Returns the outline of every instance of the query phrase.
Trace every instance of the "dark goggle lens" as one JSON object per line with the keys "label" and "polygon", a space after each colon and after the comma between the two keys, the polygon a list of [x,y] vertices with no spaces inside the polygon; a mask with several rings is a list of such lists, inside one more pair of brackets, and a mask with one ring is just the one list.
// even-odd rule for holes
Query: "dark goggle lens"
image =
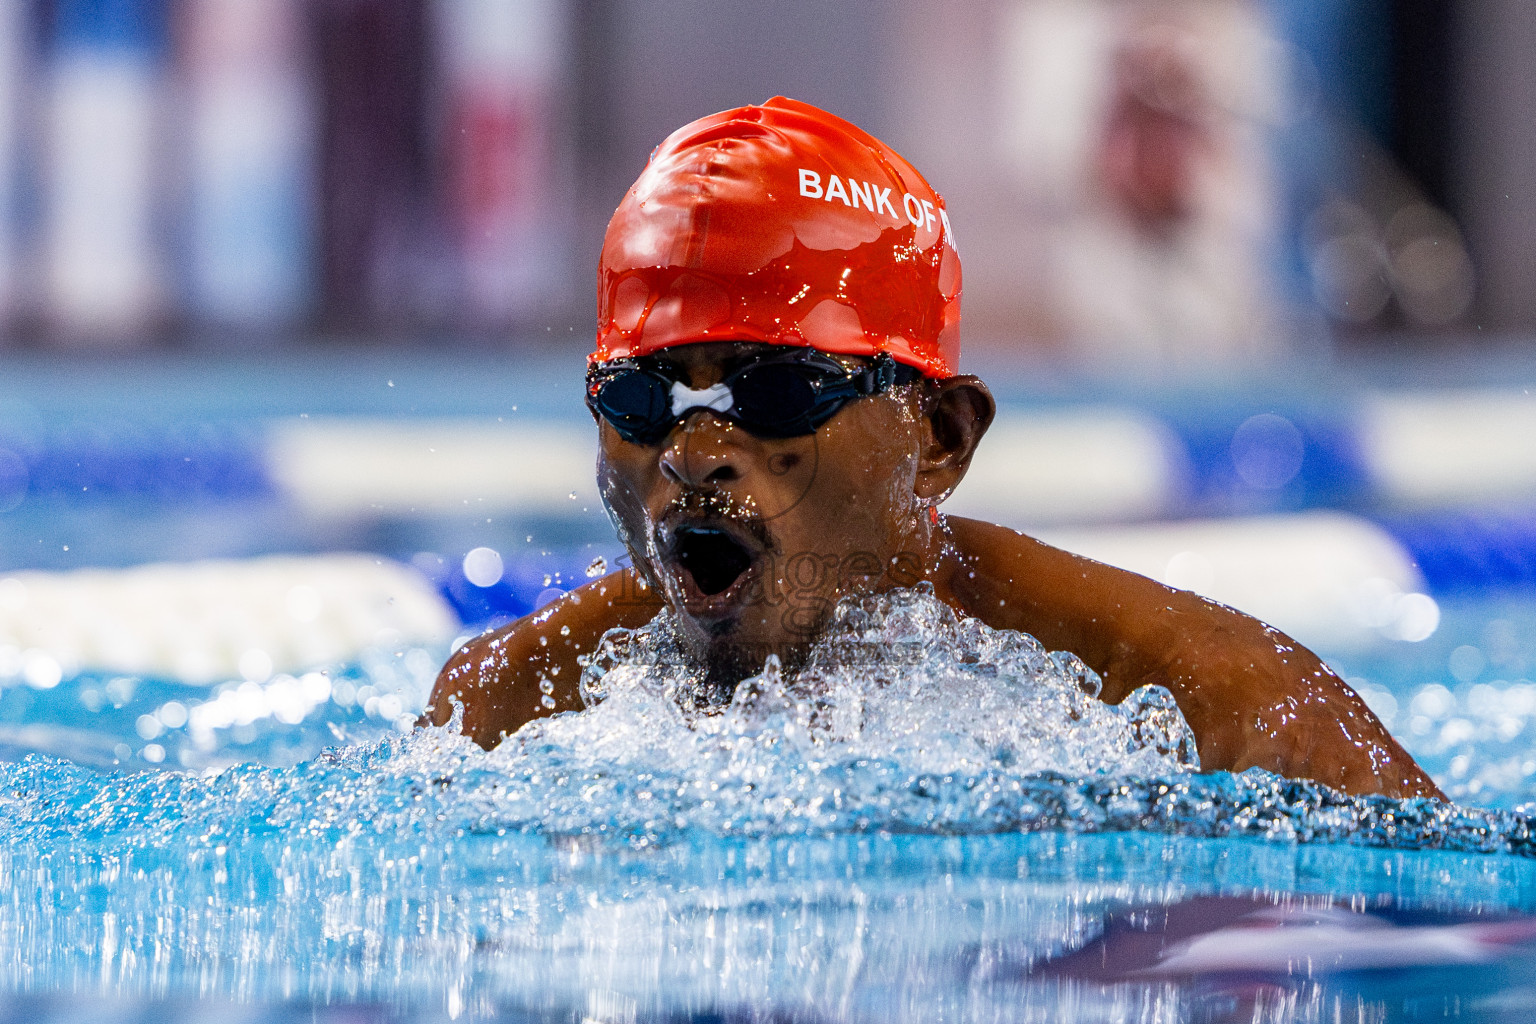
{"label": "dark goggle lens", "polygon": [[638,370],[630,370],[611,377],[602,383],[598,389],[594,401],[597,408],[627,439],[650,436],[669,427],[672,419],[670,405],[670,384],[657,376]]}
{"label": "dark goggle lens", "polygon": [[746,427],[778,433],[784,432],[801,433],[812,429],[807,420],[817,404],[818,396],[804,369],[792,365],[776,364],[748,367],[730,382],[737,417]]}

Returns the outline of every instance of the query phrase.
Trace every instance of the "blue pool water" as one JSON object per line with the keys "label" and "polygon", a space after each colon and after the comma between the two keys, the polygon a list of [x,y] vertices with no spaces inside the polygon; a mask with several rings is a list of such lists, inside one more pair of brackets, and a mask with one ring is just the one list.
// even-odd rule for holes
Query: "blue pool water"
{"label": "blue pool water", "polygon": [[[1350,798],[1260,773],[1193,775],[1179,770],[1176,726],[1154,719],[1161,741],[1111,715],[1070,735],[1082,749],[1145,749],[1138,774],[1101,773],[1085,761],[1050,770],[1052,732],[998,731],[910,691],[911,711],[827,740],[787,693],[766,689],[756,708],[690,723],[656,718],[666,675],[628,676],[588,717],[559,720],[487,754],[448,730],[401,731],[399,709],[418,707],[442,651],[381,649],[324,677],[283,677],[198,690],[164,681],[83,675],[42,691],[17,681],[0,691],[10,761],[1,765],[0,1004],[22,1019],[185,1013],[198,1020],[1270,1020],[1529,1019],[1536,1011],[1536,846],[1524,813],[1531,773],[1506,764],[1533,755],[1520,673],[1536,653],[1521,606],[1508,602],[1447,609],[1445,635],[1341,665],[1393,720],[1404,740],[1449,789],[1485,782],[1460,805]],[[1071,703],[1079,671],[993,644],[989,656],[1014,688],[972,696]],[[311,702],[300,716],[283,709],[306,688]],[[922,725],[912,744],[892,740]]]}
{"label": "blue pool water", "polygon": [[[340,661],[235,671],[206,684],[146,671],[31,670],[24,649],[0,650],[0,1019],[231,1021],[1346,1021],[1536,1020],[1536,860],[1528,816],[1536,807],[1536,535],[1519,509],[1450,552],[1443,523],[1409,515],[1397,532],[1432,577],[1440,629],[1419,644],[1384,640],[1322,652],[1360,691],[1457,804],[1344,798],[1306,782],[1182,771],[1178,735],[1154,697],[1122,718],[1089,711],[1077,732],[1030,732],[1027,717],[963,713],[1009,701],[1080,710],[1082,678],[1070,664],[992,648],[1002,682],[967,701],[930,701],[892,670],[915,717],[816,716],[783,687],[759,686],[757,704],[699,722],[667,718],[666,674],[632,673],[589,717],[542,727],[489,754],[444,731],[410,728],[450,643],[377,642]],[[479,416],[489,424],[518,409],[586,428],[564,365],[485,367],[386,355],[204,366],[195,360],[120,371],[20,365],[0,386],[0,558],[6,571],[352,549],[376,552],[424,571],[467,621],[514,614],[615,551],[598,508],[564,487],[538,507],[451,513],[391,507],[343,518],[285,491],[265,448],[273,425],[310,416]],[[1285,396],[1232,397],[1215,427],[1193,422],[1204,402],[1168,400],[1192,475],[1168,514],[1280,511],[1329,500],[1388,522],[1364,460],[1329,417],[1285,408],[1304,443],[1298,476],[1261,493],[1244,483],[1230,435]],[[501,552],[501,589],[468,587],[458,559],[481,544]],[[841,680],[841,708],[870,707],[860,679]],[[926,662],[951,688],[974,680]],[[1290,397],[1322,391],[1302,380]]]}

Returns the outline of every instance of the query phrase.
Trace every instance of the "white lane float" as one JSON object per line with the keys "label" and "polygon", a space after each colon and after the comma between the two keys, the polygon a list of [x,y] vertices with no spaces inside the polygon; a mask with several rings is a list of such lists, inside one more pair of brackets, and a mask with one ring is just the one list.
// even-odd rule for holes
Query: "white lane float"
{"label": "white lane float", "polygon": [[1389,533],[1368,520],[1334,511],[1099,528],[1033,530],[1045,542],[1198,594],[1261,618],[1309,646],[1330,650],[1361,647],[1387,640],[1420,642],[1433,634],[1439,623],[1440,612],[1410,554]]}
{"label": "white lane float", "polygon": [[0,676],[45,689],[81,670],[172,679],[193,684],[257,677],[355,661],[363,651],[378,648],[446,646],[460,629],[458,619],[431,582],[410,567],[371,555],[344,553],[142,565],[124,569],[85,569],[62,572],[20,571],[0,578]]}

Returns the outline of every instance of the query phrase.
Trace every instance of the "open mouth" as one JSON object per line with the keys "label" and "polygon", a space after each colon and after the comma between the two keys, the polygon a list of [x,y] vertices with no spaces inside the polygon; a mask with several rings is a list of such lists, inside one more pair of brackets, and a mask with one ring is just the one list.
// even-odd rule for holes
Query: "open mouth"
{"label": "open mouth", "polygon": [[673,551],[678,564],[689,573],[699,591],[707,597],[725,592],[749,569],[753,561],[752,554],[744,544],[725,530],[704,526],[685,526],[677,529],[674,535]]}

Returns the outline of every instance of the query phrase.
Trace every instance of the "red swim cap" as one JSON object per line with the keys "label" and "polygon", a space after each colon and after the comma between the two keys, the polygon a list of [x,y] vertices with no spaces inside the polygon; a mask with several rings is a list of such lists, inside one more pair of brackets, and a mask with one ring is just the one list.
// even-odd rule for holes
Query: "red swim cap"
{"label": "red swim cap", "polygon": [[809,347],[832,353],[866,356],[884,352],[932,377],[949,376],[958,370],[961,269],[942,199],[902,157],[861,129],[808,104],[777,96],[764,104],[721,112],[680,128],[661,144],[610,220],[599,265],[597,342],[592,362],[646,354],[687,343],[740,340]]}

